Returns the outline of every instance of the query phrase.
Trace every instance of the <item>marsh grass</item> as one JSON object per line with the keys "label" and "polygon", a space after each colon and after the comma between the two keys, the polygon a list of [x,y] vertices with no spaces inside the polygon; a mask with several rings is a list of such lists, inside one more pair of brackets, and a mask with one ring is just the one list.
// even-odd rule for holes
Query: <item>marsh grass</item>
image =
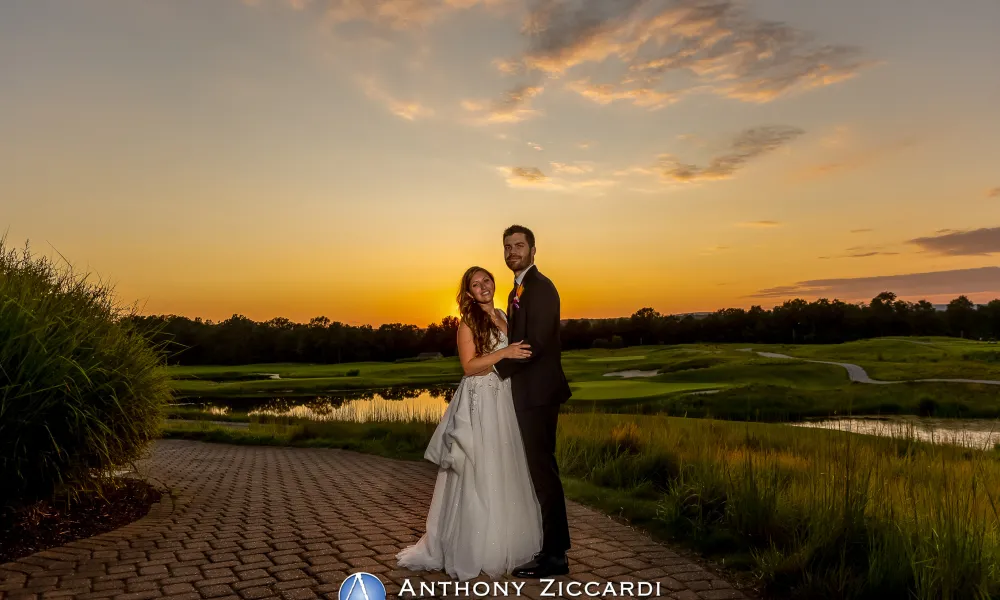
{"label": "marsh grass", "polygon": [[46,258],[33,257],[27,245],[22,252],[6,249],[6,237],[0,240],[0,483],[0,507],[14,507],[57,496],[69,502],[85,493],[100,493],[102,486],[112,482],[112,471],[137,459],[148,442],[157,435],[161,420],[161,408],[170,397],[170,381],[162,366],[162,355],[145,337],[154,332],[143,332],[121,320],[129,313],[117,304],[110,286],[92,283],[69,268],[60,270]]}
{"label": "marsh grass", "polygon": [[854,383],[839,389],[809,389],[775,385],[754,384],[735,387],[722,387],[718,393],[707,395],[683,393],[633,400],[605,401],[595,409],[607,412],[663,412],[671,415],[745,421],[779,422],[844,415],[914,415],[944,418],[966,418],[989,419],[1000,418],[1000,390],[996,385],[924,382],[893,385],[874,385]]}
{"label": "marsh grass", "polygon": [[996,452],[927,444],[911,439],[884,439],[833,431],[798,431],[788,427],[641,416],[573,415],[561,421],[559,452],[562,474],[645,498],[658,492],[657,518],[671,535],[703,551],[750,569],[766,590],[787,598],[989,598],[1000,593],[1000,520],[996,495],[1000,488],[1000,459]]}

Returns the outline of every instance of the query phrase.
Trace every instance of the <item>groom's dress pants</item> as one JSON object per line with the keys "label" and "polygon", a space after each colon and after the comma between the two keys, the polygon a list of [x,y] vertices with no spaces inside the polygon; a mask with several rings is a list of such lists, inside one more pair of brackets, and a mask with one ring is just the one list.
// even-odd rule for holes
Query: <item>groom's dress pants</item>
{"label": "groom's dress pants", "polygon": [[527,464],[541,509],[543,529],[543,552],[560,555],[570,549],[570,539],[564,494],[555,455],[557,422],[559,413],[559,404],[554,404],[520,409],[516,413],[524,442]]}

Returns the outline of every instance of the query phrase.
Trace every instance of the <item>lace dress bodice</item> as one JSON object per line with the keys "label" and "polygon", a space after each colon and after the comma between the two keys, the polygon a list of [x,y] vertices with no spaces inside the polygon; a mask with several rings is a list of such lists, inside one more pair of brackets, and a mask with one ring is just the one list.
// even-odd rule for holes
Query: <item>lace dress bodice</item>
{"label": "lace dress bodice", "polygon": [[[504,348],[509,344],[508,338],[501,329],[497,333],[494,337],[494,342],[491,353]],[[499,311],[504,321],[505,328],[509,328],[509,322],[506,313],[502,310]]]}
{"label": "lace dress bodice", "polygon": [[491,347],[490,352],[495,352],[504,348],[509,345],[508,339],[502,330],[497,332],[494,336],[494,341]]}

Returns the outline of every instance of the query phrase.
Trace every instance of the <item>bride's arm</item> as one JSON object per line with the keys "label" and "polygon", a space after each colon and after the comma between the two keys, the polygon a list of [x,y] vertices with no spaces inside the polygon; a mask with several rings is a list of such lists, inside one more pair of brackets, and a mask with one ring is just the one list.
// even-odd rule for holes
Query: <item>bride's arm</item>
{"label": "bride's arm", "polygon": [[457,336],[459,357],[465,376],[486,375],[496,363],[505,358],[527,358],[531,354],[526,344],[519,342],[508,346],[495,352],[476,357],[475,344],[471,330],[464,322],[460,324]]}

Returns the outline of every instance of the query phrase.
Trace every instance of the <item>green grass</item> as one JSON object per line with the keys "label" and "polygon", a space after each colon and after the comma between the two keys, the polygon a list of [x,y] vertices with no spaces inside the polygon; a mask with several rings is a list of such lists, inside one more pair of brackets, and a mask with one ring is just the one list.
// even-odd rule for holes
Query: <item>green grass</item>
{"label": "green grass", "polygon": [[776,352],[798,357],[852,363],[863,367],[871,378],[892,381],[931,378],[958,378],[1000,380],[1000,345],[981,342],[948,338],[878,338],[837,345],[752,345],[754,350]]}
{"label": "green grass", "polygon": [[709,383],[666,383],[630,380],[612,381],[590,381],[570,384],[573,394],[573,400],[579,402],[597,400],[624,400],[640,398],[650,398],[685,391],[690,391],[704,389],[718,389],[720,385]]}
{"label": "green grass", "polygon": [[[167,372],[173,379],[173,389],[179,397],[268,397],[283,393],[303,395],[327,392],[448,383],[457,383],[463,375],[459,362],[453,358],[437,360],[407,363],[351,363],[336,365],[291,364],[287,363],[228,366],[168,367]],[[253,373],[276,373],[281,379],[270,379]],[[247,377],[260,377],[247,381]]]}
{"label": "green grass", "polygon": [[162,435],[164,439],[185,439],[209,442],[243,445],[260,445],[337,448],[388,457],[418,460],[422,458],[436,424],[416,421],[408,422],[390,422],[356,423],[332,421],[317,422],[304,420],[276,418],[251,422],[247,428],[233,428],[206,422],[183,423],[167,420],[163,426]]}
{"label": "green grass", "polygon": [[211,421],[248,422],[251,420],[248,411],[235,411],[222,413],[216,412],[209,412],[199,407],[183,406],[170,406],[164,412],[165,418],[170,419],[188,420]]}
{"label": "green grass", "polygon": [[[643,412],[667,411],[672,414],[711,415],[719,418],[775,420],[780,414],[792,419],[810,416],[829,416],[850,409],[856,414],[919,414],[920,402],[933,402],[944,414],[993,417],[1000,402],[990,402],[989,389],[965,384],[916,383],[911,385],[881,386],[852,384],[843,368],[837,366],[763,357],[740,349],[775,352],[808,359],[852,362],[866,367],[872,375],[883,379],[950,378],[1000,378],[1000,350],[996,345],[945,338],[886,338],[835,345],[796,345],[702,344],[574,351],[563,353],[563,365],[575,394],[570,403],[574,410],[589,409]],[[273,364],[203,367],[171,367],[174,390],[181,396],[256,401],[278,397],[338,396],[350,391],[387,389],[397,386],[429,386],[460,381],[461,370],[456,358],[407,363],[359,363],[336,365]],[[656,376],[624,379],[604,374],[627,369],[659,372]],[[688,396],[688,392],[709,389],[727,390],[716,397]],[[259,373],[278,373],[281,379],[269,380]]]}
{"label": "green grass", "polygon": [[996,495],[1000,490],[1000,455],[987,452],[823,431],[801,432],[785,426],[725,423],[657,417],[576,415],[564,420],[559,442],[561,472],[641,500],[657,500],[658,518],[674,539],[681,539],[709,555],[749,569],[771,593],[785,598],[987,598],[1000,592],[1000,526]]}
{"label": "green grass", "polygon": [[[648,401],[643,405],[644,412],[663,412],[674,415],[693,417],[709,417],[728,420],[777,422],[843,415],[914,415],[934,417],[979,419],[1000,417],[1000,390],[990,385],[960,384],[934,383],[913,383],[887,386],[877,385],[855,384],[842,388],[823,390],[806,389],[772,385],[758,385],[734,387],[709,395],[673,395]],[[615,403],[604,403],[608,410],[614,410]],[[625,404],[623,409],[615,412],[624,412],[629,406]]]}
{"label": "green grass", "polygon": [[[1000,520],[997,495],[1000,491],[1000,452],[931,445],[908,439],[891,439],[756,423],[745,424],[658,416],[571,414],[560,417],[557,454],[568,497],[630,520],[660,539],[680,542],[758,580],[768,595],[784,598],[869,599],[991,598],[1000,594]],[[287,423],[241,431],[203,424],[166,427],[166,436],[246,444],[283,444],[345,448],[387,456],[420,459],[434,426],[417,423],[372,424],[322,423]]]}
{"label": "green grass", "polygon": [[848,386],[850,382],[845,369],[836,366],[757,357],[738,362],[728,362],[711,368],[673,372],[655,376],[651,381],[680,383],[685,382],[712,383],[726,384],[726,386],[759,384],[791,387],[808,390],[813,389],[840,389]]}
{"label": "green grass", "polygon": [[646,355],[638,355],[634,356],[611,356],[597,357],[586,359],[590,362],[600,362],[609,363],[630,361],[646,359]]}

